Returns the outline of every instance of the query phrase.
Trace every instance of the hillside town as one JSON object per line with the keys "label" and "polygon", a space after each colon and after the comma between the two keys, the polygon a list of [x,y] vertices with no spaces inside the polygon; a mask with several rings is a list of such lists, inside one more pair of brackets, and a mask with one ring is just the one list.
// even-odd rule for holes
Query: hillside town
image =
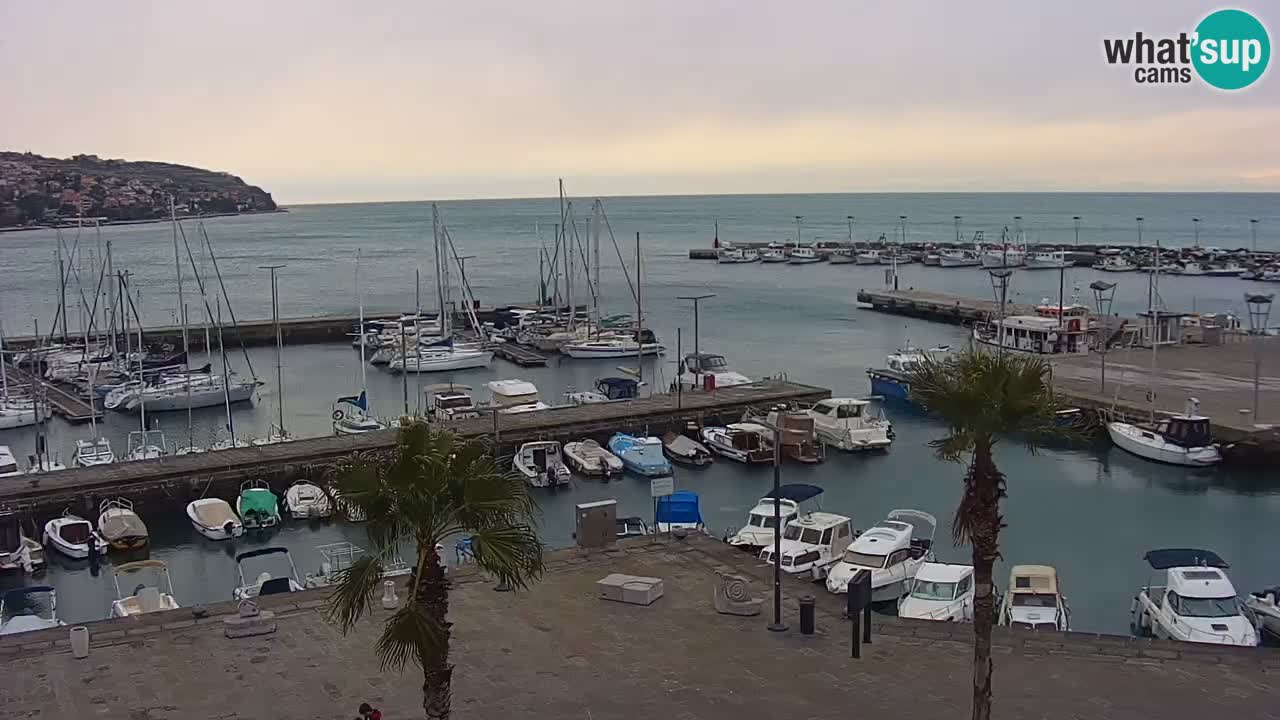
{"label": "hillside town", "polygon": [[169,213],[169,197],[173,197],[178,213],[185,216],[277,211],[277,207],[270,194],[232,174],[161,162],[133,162],[117,159],[102,159],[95,155],[76,155],[66,159],[50,158],[30,153],[0,152],[0,228],[55,226],[91,219],[101,222],[144,221],[165,218]]}

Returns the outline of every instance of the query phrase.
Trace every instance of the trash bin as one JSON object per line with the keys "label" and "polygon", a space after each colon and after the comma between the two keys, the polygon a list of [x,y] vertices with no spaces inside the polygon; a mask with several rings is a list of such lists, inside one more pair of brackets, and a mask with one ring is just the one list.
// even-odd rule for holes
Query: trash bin
{"label": "trash bin", "polygon": [[800,628],[801,634],[806,635],[813,635],[815,631],[815,598],[811,595],[804,595],[799,598]]}

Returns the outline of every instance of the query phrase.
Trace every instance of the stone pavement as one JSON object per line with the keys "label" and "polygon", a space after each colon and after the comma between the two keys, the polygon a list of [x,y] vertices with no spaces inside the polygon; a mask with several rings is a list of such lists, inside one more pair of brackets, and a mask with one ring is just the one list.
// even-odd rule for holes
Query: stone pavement
{"label": "stone pavement", "polygon": [[[549,575],[528,593],[499,593],[475,574],[460,573],[453,594],[454,718],[544,718],[708,720],[755,718],[965,718],[970,711],[971,627],[876,617],[875,640],[858,661],[849,658],[849,626],[838,618],[842,602],[817,586],[787,584],[789,633],[766,632],[767,615],[747,618],[716,615],[711,604],[716,569],[728,566],[757,578],[755,589],[763,594],[768,568],[712,539],[629,543],[607,552],[562,551],[549,555]],[[225,639],[218,616],[194,622],[186,609],[148,619],[91,623],[95,643],[88,659],[75,660],[67,650],[66,630],[5,639],[0,646],[0,702],[4,718],[118,718],[130,720],[205,718],[352,718],[362,700],[379,706],[387,719],[421,717],[421,676],[412,668],[401,674],[381,672],[371,650],[377,627],[373,621],[345,638],[315,614],[323,596],[311,592],[270,599],[281,618],[275,635],[241,640]],[[1269,650],[1196,647],[1092,635],[997,631],[994,715],[998,718],[1280,718],[1280,654]],[[665,579],[665,596],[647,608],[598,600],[593,582],[611,572],[658,576]],[[818,635],[800,636],[794,598],[805,591],[818,596]],[[211,608],[217,614],[231,611],[228,604]]]}

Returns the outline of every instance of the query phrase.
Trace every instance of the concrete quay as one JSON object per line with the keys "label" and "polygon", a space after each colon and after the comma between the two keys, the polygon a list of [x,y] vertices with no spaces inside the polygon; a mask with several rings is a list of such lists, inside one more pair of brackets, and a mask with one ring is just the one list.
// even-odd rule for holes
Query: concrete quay
{"label": "concrete quay", "polygon": [[[137,504],[186,502],[209,493],[233,499],[244,480],[265,479],[279,494],[296,478],[321,479],[331,461],[357,451],[385,449],[395,443],[394,429],[360,435],[311,438],[273,445],[258,446],[60,471],[11,479],[0,484],[0,508],[23,511],[38,518],[58,514],[67,506],[93,517],[102,498],[124,496]],[[705,424],[723,419],[739,420],[745,409],[792,401],[815,401],[831,396],[827,389],[785,381],[768,380],[706,392],[686,392],[681,396],[665,394],[646,399],[593,404],[512,415],[496,413],[447,425],[464,437],[495,437],[499,453],[509,453],[519,443],[537,439],[569,440],[593,437],[603,442],[617,431],[659,433],[691,423]]]}
{"label": "concrete quay", "polygon": [[[785,633],[769,633],[770,603],[759,617],[717,615],[711,601],[719,570],[747,576],[757,594],[768,598],[770,568],[716,540],[699,536],[682,541],[642,539],[595,551],[572,549],[547,554],[547,574],[528,591],[502,594],[469,567],[455,570],[451,597],[454,717],[482,720],[657,717],[687,720],[873,717],[948,718],[968,715],[972,666],[972,626],[873,617],[873,641],[856,661],[849,656],[849,625],[839,618],[842,600],[807,582],[783,582]],[[260,605],[276,613],[276,632],[242,640],[224,637],[223,619],[236,611],[231,602],[207,606],[208,616],[196,618],[190,609],[90,623],[91,653],[79,661],[70,653],[67,628],[0,638],[0,700],[7,717],[173,720],[180,718],[351,718],[362,701],[377,706],[387,718],[422,717],[421,673],[411,665],[404,673],[382,672],[372,649],[387,613],[379,610],[346,637],[320,617],[326,590],[265,597]],[[1203,646],[1078,633],[1029,632],[997,628],[993,636],[995,717],[1123,719],[1127,718],[1280,717],[1280,652],[1266,649]],[[665,595],[647,608],[598,599],[594,581],[615,572],[662,578]],[[803,593],[817,596],[817,634],[800,635],[796,602]]]}

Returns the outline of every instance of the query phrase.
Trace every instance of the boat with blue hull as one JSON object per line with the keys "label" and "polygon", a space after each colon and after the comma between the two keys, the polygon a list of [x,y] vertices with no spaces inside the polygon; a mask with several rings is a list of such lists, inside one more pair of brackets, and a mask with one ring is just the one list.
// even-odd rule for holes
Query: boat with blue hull
{"label": "boat with blue hull", "polygon": [[646,437],[634,436],[619,432],[610,439],[608,445],[609,451],[620,458],[626,471],[648,477],[659,477],[672,475],[672,464],[664,454],[662,441],[655,437]]}
{"label": "boat with blue hull", "polygon": [[885,368],[872,368],[867,371],[872,395],[881,396],[888,400],[911,403],[909,375],[926,362],[938,359],[949,351],[949,346],[940,346],[926,350],[915,348],[908,344],[908,346],[886,356]]}

